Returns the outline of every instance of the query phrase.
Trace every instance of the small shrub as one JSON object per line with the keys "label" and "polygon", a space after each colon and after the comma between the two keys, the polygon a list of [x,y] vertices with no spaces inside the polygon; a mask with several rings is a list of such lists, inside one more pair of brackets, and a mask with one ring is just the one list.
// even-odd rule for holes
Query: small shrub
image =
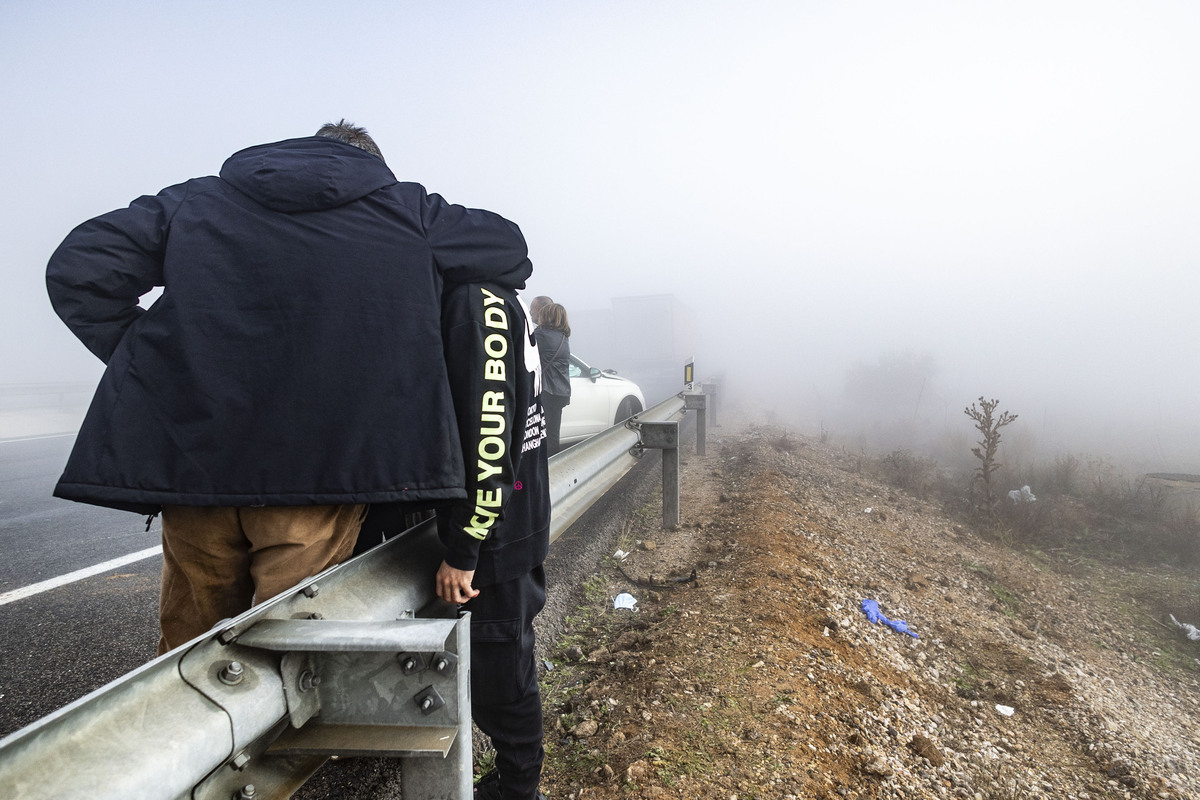
{"label": "small shrub", "polygon": [[937,480],[937,462],[932,459],[914,455],[909,450],[896,450],[880,458],[879,465],[889,483],[921,498],[925,498]]}
{"label": "small shrub", "polygon": [[795,453],[802,445],[794,440],[786,432],[778,436],[772,438],[769,443],[774,450],[785,453]]}
{"label": "small shrub", "polygon": [[1079,483],[1082,466],[1079,458],[1073,455],[1060,455],[1055,457],[1053,463],[1037,473],[1037,482],[1040,492],[1048,495],[1079,496],[1080,490]]}
{"label": "small shrub", "polygon": [[1015,538],[1028,542],[1044,542],[1051,526],[1052,505],[1044,496],[1032,502],[1021,502],[1003,501],[998,508],[998,516],[1011,531]]}
{"label": "small shrub", "polygon": [[[1187,507],[1165,512],[1162,525],[1164,549],[1181,563],[1190,565],[1200,562],[1200,510],[1191,505]],[[1194,600],[1194,610],[1200,613],[1200,596]]]}
{"label": "small shrub", "polygon": [[1105,514],[1116,515],[1128,509],[1128,503],[1131,488],[1129,479],[1121,474],[1111,460],[1101,457],[1093,457],[1088,460],[1084,473],[1084,482],[1083,497],[1093,509]]}

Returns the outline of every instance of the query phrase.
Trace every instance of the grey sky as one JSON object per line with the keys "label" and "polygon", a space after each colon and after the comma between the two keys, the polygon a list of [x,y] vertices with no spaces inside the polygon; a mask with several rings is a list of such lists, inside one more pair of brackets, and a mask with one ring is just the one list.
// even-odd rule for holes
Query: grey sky
{"label": "grey sky", "polygon": [[[707,322],[699,360],[747,386],[773,385],[801,408],[815,390],[831,397],[848,365],[901,349],[933,353],[949,414],[984,393],[1049,428],[1118,423],[1129,434],[1171,438],[1196,425],[1200,227],[1200,11],[1189,2],[733,2],[165,3],[8,2],[0,6],[0,101],[11,131],[1,159],[7,187],[1,202],[0,383],[97,377],[100,366],[53,316],[43,289],[44,262],[71,226],[170,184],[217,171],[228,154],[252,144],[311,134],[322,121],[346,117],[370,129],[395,172],[455,202],[493,209],[521,224],[536,268],[530,288],[575,308],[602,307],[612,295],[673,292]],[[1165,462],[1188,457],[1158,446]]]}

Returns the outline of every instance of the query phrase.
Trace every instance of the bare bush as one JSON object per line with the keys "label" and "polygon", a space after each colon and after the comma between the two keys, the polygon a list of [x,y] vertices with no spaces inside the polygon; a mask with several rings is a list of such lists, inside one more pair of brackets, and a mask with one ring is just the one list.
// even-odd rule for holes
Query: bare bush
{"label": "bare bush", "polygon": [[1078,457],[1069,454],[1056,456],[1053,462],[1049,466],[1037,471],[1037,484],[1040,490],[1047,494],[1070,496],[1079,496],[1080,489],[1079,485],[1082,465]]}
{"label": "bare bush", "polygon": [[771,439],[770,444],[773,449],[780,452],[793,453],[800,449],[804,444],[792,438],[788,433],[784,433]]}
{"label": "bare bush", "polygon": [[1014,538],[1029,542],[1044,543],[1051,524],[1051,507],[1044,497],[1033,502],[1009,501],[1000,503],[997,509],[997,515],[1011,531]]}
{"label": "bare bush", "polygon": [[964,409],[964,414],[973,421],[982,438],[971,451],[981,463],[976,470],[977,478],[982,485],[986,510],[994,514],[996,501],[993,483],[994,472],[1001,466],[996,460],[996,455],[1001,439],[1000,429],[1018,419],[1018,415],[1005,411],[997,415],[995,411],[999,403],[998,399],[986,400],[980,395],[977,408],[975,403]]}
{"label": "bare bush", "polygon": [[907,450],[895,450],[879,459],[879,465],[887,481],[893,485],[923,499],[927,496],[936,481],[938,463],[932,459],[915,455]]}
{"label": "bare bush", "polygon": [[[1165,511],[1162,527],[1164,533],[1163,540],[1164,548],[1182,563],[1187,564],[1200,563],[1200,510],[1190,505],[1184,508]],[[1200,596],[1193,601],[1193,608],[1200,618]]]}
{"label": "bare bush", "polygon": [[1102,457],[1093,457],[1088,459],[1084,474],[1084,483],[1083,496],[1092,508],[1107,514],[1118,514],[1128,509],[1129,499],[1132,493],[1132,483],[1129,477],[1120,472],[1110,459]]}

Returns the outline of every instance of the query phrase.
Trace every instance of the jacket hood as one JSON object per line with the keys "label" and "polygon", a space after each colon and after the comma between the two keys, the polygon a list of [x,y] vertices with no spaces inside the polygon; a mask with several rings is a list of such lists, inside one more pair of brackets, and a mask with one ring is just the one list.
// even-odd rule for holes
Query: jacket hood
{"label": "jacket hood", "polygon": [[222,166],[220,177],[263,206],[279,212],[317,211],[337,207],[356,200],[396,181],[395,176],[381,159],[358,148],[330,138],[314,136],[255,146],[236,152]]}

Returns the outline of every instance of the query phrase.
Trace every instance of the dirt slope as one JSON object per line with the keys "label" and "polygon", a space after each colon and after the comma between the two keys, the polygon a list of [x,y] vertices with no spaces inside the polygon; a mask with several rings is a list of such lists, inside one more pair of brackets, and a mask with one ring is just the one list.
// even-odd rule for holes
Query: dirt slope
{"label": "dirt slope", "polygon": [[[553,799],[602,798],[1200,798],[1200,648],[1158,622],[1172,595],[1200,593],[1196,580],[1167,572],[1135,578],[1114,567],[1025,556],[991,544],[942,515],[938,507],[892,490],[857,471],[861,460],[781,429],[726,421],[710,433],[707,457],[688,455],[683,471],[684,527],[663,532],[660,507],[651,503],[632,518],[619,545],[630,553],[622,562],[611,558],[583,589],[578,612],[569,618],[544,681],[549,752],[543,788]],[[904,620],[919,639],[870,622],[860,608],[863,598],[874,599],[888,618]],[[613,598],[624,591],[638,599],[637,611],[613,609]],[[696,569],[697,581],[673,583]]]}

